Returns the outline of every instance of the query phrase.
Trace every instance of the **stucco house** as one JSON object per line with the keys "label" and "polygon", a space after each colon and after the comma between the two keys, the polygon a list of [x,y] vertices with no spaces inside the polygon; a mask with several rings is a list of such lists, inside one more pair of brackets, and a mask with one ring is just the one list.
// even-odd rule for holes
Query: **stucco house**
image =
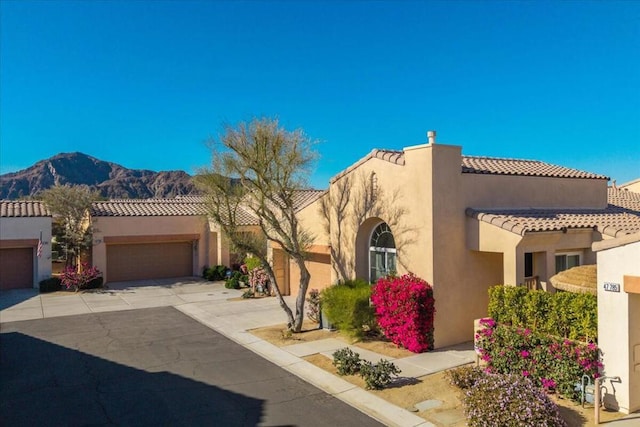
{"label": "stucco house", "polygon": [[51,277],[51,239],[52,215],[42,202],[34,201],[17,201],[1,200],[0,205],[0,290],[4,290],[20,288],[37,288],[40,281]]}
{"label": "stucco house", "polygon": [[180,197],[172,199],[134,199],[112,200],[93,203],[90,212],[93,235],[92,264],[103,272],[105,282],[151,279],[201,275],[204,267],[221,264],[230,265],[233,255],[215,225],[208,221],[206,207],[200,197]]}
{"label": "stucco house", "polygon": [[597,252],[598,343],[603,353],[603,358],[605,381],[604,401],[607,406],[626,413],[640,410],[640,232],[608,240],[593,243],[593,250]]}
{"label": "stucco house", "polygon": [[[323,196],[300,211],[300,219],[316,236],[314,253],[330,254],[330,265],[317,265],[311,288],[357,277],[373,281],[385,274],[413,272],[433,285],[436,302],[435,345],[441,347],[471,340],[473,319],[486,316],[488,287],[497,284],[523,285],[554,291],[548,279],[559,271],[578,265],[596,263],[592,243],[640,231],[640,199],[636,193],[607,187],[608,177],[537,161],[468,156],[462,154],[462,147],[436,143],[435,132],[428,132],[428,143],[399,150],[375,150],[333,178],[327,191]],[[284,262],[291,280],[297,277],[294,266],[274,257],[274,264]]]}

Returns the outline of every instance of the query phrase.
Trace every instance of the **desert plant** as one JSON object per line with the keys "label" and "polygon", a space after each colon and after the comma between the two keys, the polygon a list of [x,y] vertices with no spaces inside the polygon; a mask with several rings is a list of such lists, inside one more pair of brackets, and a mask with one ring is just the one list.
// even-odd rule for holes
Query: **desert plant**
{"label": "desert plant", "polygon": [[238,271],[234,271],[230,277],[226,279],[225,284],[225,288],[232,289],[240,289],[241,285],[241,282],[245,282],[247,280],[245,275]]}
{"label": "desert plant", "polygon": [[517,375],[488,374],[474,382],[474,386],[467,390],[463,402],[468,421],[469,427],[536,427],[540,426],[555,427],[566,426],[566,422],[561,418],[557,407],[544,392],[543,390],[537,387],[527,378]]}
{"label": "desert plant", "polygon": [[[75,289],[76,291],[87,288],[88,283],[94,283],[94,287],[96,282],[91,282],[103,274],[94,266],[90,266],[86,263],[83,263],[81,269],[78,271],[77,267],[67,266],[60,276],[61,282],[67,289]],[[100,287],[102,284],[100,281]]]}
{"label": "desert plant", "polygon": [[307,311],[306,309],[307,316],[312,322],[320,323],[320,292],[316,289],[311,289],[306,300],[307,302]]}
{"label": "desert plant", "polygon": [[362,363],[358,353],[353,352],[350,348],[344,348],[338,350],[333,353],[333,364],[337,369],[339,375],[352,375],[358,373],[360,370],[361,363]]}
{"label": "desert plant", "polygon": [[366,388],[378,390],[382,389],[388,385],[401,371],[395,364],[386,360],[382,359],[375,365],[368,361],[363,361],[360,366],[360,373],[366,384]]}
{"label": "desert plant", "polygon": [[223,265],[215,265],[217,266],[207,268],[206,266],[203,271],[203,278],[210,281],[218,281],[226,279],[226,275],[228,268]]}
{"label": "desert plant", "polygon": [[257,267],[248,270],[248,282],[254,292],[258,292],[264,294],[270,294],[270,280],[269,276],[263,267]]}
{"label": "desert plant", "polygon": [[425,281],[412,274],[399,277],[387,277],[379,279],[373,289],[371,300],[374,306],[379,325],[383,332],[392,342],[414,352],[422,352],[433,348],[433,338],[434,316],[435,311],[432,287]]}
{"label": "desert plant", "polygon": [[366,333],[377,330],[377,324],[373,309],[370,305],[369,301],[371,293],[371,288],[367,282],[363,281],[349,281],[342,284],[335,285],[325,289],[321,292],[322,308],[330,321],[336,328],[345,332],[357,338],[363,337]]}
{"label": "desert plant", "polygon": [[600,353],[596,345],[592,343],[586,344],[544,334],[526,329],[496,324],[492,319],[484,319],[476,341],[477,346],[480,350],[480,357],[487,365],[487,371],[494,373],[507,374],[516,374],[528,378],[537,385],[549,389],[554,389],[567,398],[577,399],[577,395],[574,389],[574,385],[584,374],[596,379],[602,366],[600,359]]}
{"label": "desert plant", "polygon": [[54,292],[59,291],[62,289],[61,279],[57,277],[50,277],[52,278],[45,279],[39,282],[39,289],[40,293]]}
{"label": "desert plant", "polygon": [[247,271],[250,271],[256,268],[262,267],[262,261],[258,258],[253,256],[249,256],[244,259],[244,264],[246,267]]}
{"label": "desert plant", "polygon": [[471,388],[481,378],[485,375],[484,371],[480,368],[475,366],[467,365],[445,371],[445,375],[452,385],[464,390]]}

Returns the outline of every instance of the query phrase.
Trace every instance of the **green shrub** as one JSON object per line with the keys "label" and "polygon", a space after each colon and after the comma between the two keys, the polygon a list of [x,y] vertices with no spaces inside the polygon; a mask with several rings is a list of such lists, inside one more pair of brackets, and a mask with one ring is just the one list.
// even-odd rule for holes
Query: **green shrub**
{"label": "green shrub", "polygon": [[217,265],[209,268],[205,267],[203,271],[203,278],[210,281],[218,281],[226,279],[226,275],[228,268],[223,265]]}
{"label": "green shrub", "polygon": [[102,288],[104,279],[100,276],[90,280],[84,285],[79,289],[97,289]]}
{"label": "green shrub", "polygon": [[518,375],[488,374],[478,380],[475,385],[467,390],[463,402],[468,421],[469,427],[492,427],[496,426],[507,427],[536,427],[540,426],[555,427],[561,427],[566,426],[566,422],[561,418],[557,406],[550,399],[543,390],[537,387],[528,379]]}
{"label": "green shrub", "polygon": [[262,267],[262,262],[259,258],[251,256],[250,257],[246,257],[244,260],[244,264],[246,265],[247,271],[250,271],[256,268],[261,267]]}
{"label": "green shrub", "polygon": [[62,288],[61,279],[58,277],[50,277],[52,278],[45,279],[39,282],[39,289],[40,293],[44,293],[60,291]]}
{"label": "green shrub", "polygon": [[464,390],[471,388],[481,378],[485,375],[484,371],[480,368],[472,365],[468,365],[446,371],[445,375],[452,385]]}
{"label": "green shrub", "polygon": [[366,388],[378,390],[382,389],[388,385],[396,375],[401,372],[397,366],[391,362],[382,359],[376,365],[368,361],[363,361],[360,366],[360,374],[363,378],[366,384]]}
{"label": "green shrub", "polygon": [[253,291],[251,290],[247,290],[240,296],[244,299],[254,298],[255,295]]}
{"label": "green shrub", "polygon": [[360,370],[361,360],[358,353],[353,352],[350,348],[344,348],[338,350],[333,353],[333,364],[337,369],[339,375],[352,375],[358,373]]}
{"label": "green shrub", "polygon": [[336,328],[356,337],[361,337],[370,331],[377,331],[377,324],[374,311],[369,302],[371,294],[371,287],[367,282],[360,280],[353,280],[324,289],[321,294],[322,306],[323,311],[327,316],[330,321]]}
{"label": "green shrub", "polygon": [[241,282],[246,283],[247,283],[248,279],[247,276],[238,271],[234,272],[233,272],[231,276],[225,281],[225,288],[232,289],[240,289],[241,286]]}
{"label": "green shrub", "polygon": [[595,295],[578,293],[560,292],[550,294],[542,290],[529,291],[523,287],[497,285],[489,289],[489,301],[488,308],[489,316],[499,323],[503,323],[561,337],[585,341],[595,341],[597,337],[597,299]]}

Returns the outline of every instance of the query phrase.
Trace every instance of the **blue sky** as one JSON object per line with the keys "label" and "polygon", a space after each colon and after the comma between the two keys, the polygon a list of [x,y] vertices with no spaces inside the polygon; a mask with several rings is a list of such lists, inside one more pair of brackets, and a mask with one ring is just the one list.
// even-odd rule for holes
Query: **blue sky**
{"label": "blue sky", "polygon": [[311,184],[324,189],[329,178],[376,148],[397,149],[426,142],[426,130],[436,129],[439,142],[463,146],[463,154],[534,159],[604,174],[621,183],[640,178],[640,2],[396,1],[233,2],[229,1],[1,1],[0,6],[0,169],[4,173],[21,169],[60,152],[78,151],[131,168],[194,171],[210,162],[206,140],[219,134],[223,125],[263,116],[276,117],[288,129],[301,128],[319,143],[320,160]]}

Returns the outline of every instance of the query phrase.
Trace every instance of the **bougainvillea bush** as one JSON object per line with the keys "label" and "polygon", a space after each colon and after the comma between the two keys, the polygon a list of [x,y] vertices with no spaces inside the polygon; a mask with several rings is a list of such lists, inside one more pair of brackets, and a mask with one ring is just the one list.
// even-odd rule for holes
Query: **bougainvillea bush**
{"label": "bougainvillea bush", "polygon": [[527,329],[498,324],[492,319],[481,319],[481,327],[476,336],[476,346],[480,354],[480,358],[486,363],[486,370],[491,373],[514,374],[529,378],[534,384],[547,390],[554,390],[567,397],[575,399],[579,397],[574,388],[574,384],[580,381],[583,375],[587,375],[592,378],[597,378],[601,367],[600,353],[596,345],[592,343],[583,343],[539,333]]}
{"label": "bougainvillea bush", "polygon": [[516,374],[487,374],[476,381],[466,392],[463,400],[464,408],[470,427],[539,427],[543,426],[552,427],[563,427],[567,424],[560,416],[557,405],[553,403],[543,390],[535,385],[530,379]]}
{"label": "bougainvillea bush", "polygon": [[378,323],[385,336],[394,343],[411,351],[418,353],[433,349],[434,312],[435,314],[433,291],[430,285],[422,279],[412,274],[399,277],[391,276],[379,279],[372,289],[371,300],[374,306]]}
{"label": "bougainvillea bush", "polygon": [[98,286],[94,286],[89,285],[93,283],[103,274],[94,266],[90,266],[87,262],[82,264],[79,272],[76,266],[69,266],[65,268],[60,277],[62,286],[63,285],[68,289],[73,289],[78,290],[102,286],[101,280]]}

